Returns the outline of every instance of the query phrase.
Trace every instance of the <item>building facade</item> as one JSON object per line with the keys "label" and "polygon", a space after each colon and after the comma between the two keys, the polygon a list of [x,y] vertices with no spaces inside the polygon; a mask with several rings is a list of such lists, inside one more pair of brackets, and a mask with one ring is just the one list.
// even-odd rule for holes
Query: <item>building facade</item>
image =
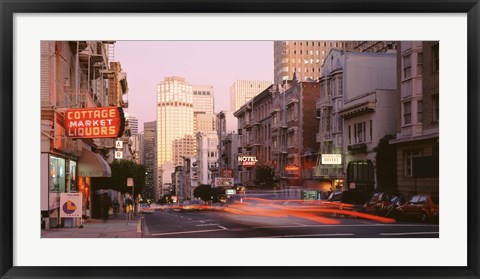
{"label": "building facade", "polygon": [[332,49],[322,65],[322,77],[320,81],[320,96],[317,102],[317,116],[320,120],[317,138],[319,145],[319,154],[314,174],[315,179],[330,186],[330,190],[349,189],[362,189],[370,193],[377,187],[376,182],[375,148],[382,137],[394,134],[396,119],[391,117],[391,112],[396,110],[396,105],[394,101],[396,97],[396,52],[382,53],[368,53],[346,52],[336,49]]}
{"label": "building facade", "polygon": [[[192,145],[187,144],[193,139],[194,132],[193,128],[193,92],[192,87],[184,78],[172,76],[174,77],[166,77],[163,82],[157,85],[157,151],[157,168],[162,168],[162,165],[169,161],[175,164],[183,164],[181,156],[190,156],[192,153]],[[162,188],[163,180],[171,176],[162,175],[158,181],[160,190]]]}
{"label": "building facade", "polygon": [[272,101],[272,91],[275,85],[271,85],[265,89],[232,114],[238,119],[238,136],[239,144],[237,157],[247,157],[252,159],[254,163],[245,164],[237,159],[236,175],[239,182],[246,186],[254,185],[255,175],[255,166],[273,166],[271,159],[272,146],[271,145],[271,117],[270,112]]}
{"label": "building facade", "polygon": [[[60,203],[61,195],[65,193],[79,193],[82,201],[81,214],[83,218],[92,217],[92,210],[95,205],[92,201],[94,195],[91,186],[91,177],[108,177],[112,175],[107,160],[113,160],[113,149],[116,135],[109,137],[95,137],[94,129],[84,129],[85,134],[72,136],[64,124],[67,120],[67,110],[78,109],[93,109],[105,107],[127,107],[122,98],[128,91],[128,86],[126,80],[126,74],[122,72],[119,63],[110,63],[109,51],[113,46],[114,42],[80,41],[41,41],[41,48],[41,192],[40,202],[42,218],[46,227],[53,227],[65,225],[65,219],[60,218]],[[119,120],[123,119],[123,115],[119,115]]]}
{"label": "building facade", "polygon": [[215,116],[214,111],[215,107],[214,102],[214,90],[213,86],[207,85],[192,85],[193,95],[194,129],[195,134],[200,131],[211,131],[215,130]]}
{"label": "building facade", "polygon": [[317,80],[321,77],[320,70],[321,66],[331,48],[335,48],[345,50],[348,46],[348,42],[340,41],[274,41],[274,84],[280,84],[285,81],[292,80],[295,73],[299,81],[312,81]]}
{"label": "building facade", "polygon": [[238,110],[241,106],[250,101],[253,97],[257,95],[272,84],[272,81],[250,80],[236,80],[230,88],[230,111],[234,112]]}
{"label": "building facade", "polygon": [[294,79],[283,87],[284,92],[275,95],[275,106],[272,112],[273,121],[276,132],[272,137],[272,144],[275,149],[276,170],[285,186],[301,186],[306,189],[319,187],[313,179],[313,171],[317,154],[318,146],[316,142],[316,134],[318,130],[318,120],[315,116],[316,110],[316,99],[318,98],[319,86],[319,82],[299,82],[294,74]]}
{"label": "building facade", "polygon": [[321,76],[321,67],[330,50],[334,48],[340,50],[356,52],[375,52],[382,53],[396,48],[396,41],[274,41],[274,83],[279,84],[287,80],[292,80],[294,72],[300,81],[307,81],[318,80]]}
{"label": "building facade", "polygon": [[218,170],[217,162],[218,160],[218,134],[214,131],[204,132],[199,132],[196,134],[197,148],[197,152],[195,165],[196,169],[196,173],[198,185],[205,184],[212,185],[212,182],[214,182],[214,175]]}
{"label": "building facade", "polygon": [[157,170],[156,165],[157,165],[156,158],[156,121],[146,122],[145,121],[143,131],[144,131],[143,142],[142,164],[146,167],[146,173],[145,188],[144,195],[146,199],[150,199],[156,202],[161,198],[157,194],[158,190],[156,187]]}
{"label": "building facade", "polygon": [[439,198],[439,41],[402,41],[397,43],[399,47],[397,55],[397,70],[399,83],[397,89],[399,93],[398,98],[397,121],[397,128],[396,139],[391,140],[390,144],[396,145],[397,155],[397,186],[399,191],[408,197],[418,193],[429,194],[435,198]]}

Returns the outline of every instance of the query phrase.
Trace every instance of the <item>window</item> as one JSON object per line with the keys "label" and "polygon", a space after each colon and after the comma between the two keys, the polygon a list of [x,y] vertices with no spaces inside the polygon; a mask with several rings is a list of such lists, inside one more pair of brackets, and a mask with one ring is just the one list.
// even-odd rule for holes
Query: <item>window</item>
{"label": "window", "polygon": [[352,144],[351,137],[351,127],[349,124],[348,128],[348,132],[349,144]]}
{"label": "window", "polygon": [[433,73],[437,73],[439,70],[439,45],[437,44],[432,47],[432,71]]}
{"label": "window", "polygon": [[366,127],[365,122],[361,122],[361,123],[354,124],[354,143],[361,143],[366,141]]}
{"label": "window", "polygon": [[415,157],[419,157],[422,155],[422,151],[421,149],[418,149],[414,150],[409,150],[405,151],[404,155],[405,161],[405,175],[408,176],[413,176],[413,158]]}
{"label": "window", "polygon": [[404,125],[408,125],[411,124],[411,103],[409,102],[405,102],[403,105],[403,119]]}
{"label": "window", "polygon": [[410,54],[403,57],[403,78],[406,79],[410,78],[411,76],[411,56]]}
{"label": "window", "polygon": [[439,120],[439,96],[438,94],[433,96],[432,97],[433,115],[433,120],[434,122],[438,122]]}
{"label": "window", "polygon": [[423,53],[418,53],[417,56],[417,75],[421,75],[422,74],[423,66]]}
{"label": "window", "polygon": [[369,123],[370,140],[371,142],[373,139],[373,122],[371,119]]}
{"label": "window", "polygon": [[343,95],[343,82],[342,77],[340,77],[336,80],[338,80],[338,95],[341,96]]}
{"label": "window", "polygon": [[423,101],[418,101],[417,104],[417,117],[418,123],[423,123]]}

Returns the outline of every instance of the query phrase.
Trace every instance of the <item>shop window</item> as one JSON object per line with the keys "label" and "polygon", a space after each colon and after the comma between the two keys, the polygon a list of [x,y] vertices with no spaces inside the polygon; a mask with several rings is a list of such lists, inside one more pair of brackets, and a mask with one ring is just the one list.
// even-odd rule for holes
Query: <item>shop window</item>
{"label": "shop window", "polygon": [[49,191],[53,193],[61,193],[65,192],[66,187],[65,186],[66,182],[65,179],[66,175],[65,170],[65,159],[52,156],[50,158],[50,170],[49,187]]}

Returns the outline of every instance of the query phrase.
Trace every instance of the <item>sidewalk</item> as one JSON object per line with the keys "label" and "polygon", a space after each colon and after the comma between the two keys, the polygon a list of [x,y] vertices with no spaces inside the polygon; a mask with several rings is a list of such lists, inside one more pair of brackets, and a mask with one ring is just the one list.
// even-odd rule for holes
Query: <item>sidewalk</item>
{"label": "sidewalk", "polygon": [[76,227],[74,228],[55,228],[47,230],[41,229],[41,238],[142,238],[142,215],[138,213],[136,217],[135,215],[132,220],[127,222],[125,213],[118,213],[117,216],[110,215],[106,223],[100,219],[92,219],[84,220],[83,228]]}

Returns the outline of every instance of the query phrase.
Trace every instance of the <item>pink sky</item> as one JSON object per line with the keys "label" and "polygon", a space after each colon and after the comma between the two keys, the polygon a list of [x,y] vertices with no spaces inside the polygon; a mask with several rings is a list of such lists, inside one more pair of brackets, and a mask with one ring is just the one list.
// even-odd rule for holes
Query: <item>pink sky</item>
{"label": "pink sky", "polygon": [[115,60],[121,63],[123,71],[127,73],[127,78],[129,89],[128,96],[129,108],[124,111],[135,114],[139,121],[139,131],[143,131],[143,122],[155,121],[156,109],[156,86],[168,76],[177,76],[184,77],[191,85],[213,85],[215,92],[215,112],[230,109],[229,89],[235,80],[268,80],[273,81],[273,41],[117,41],[115,45]]}

